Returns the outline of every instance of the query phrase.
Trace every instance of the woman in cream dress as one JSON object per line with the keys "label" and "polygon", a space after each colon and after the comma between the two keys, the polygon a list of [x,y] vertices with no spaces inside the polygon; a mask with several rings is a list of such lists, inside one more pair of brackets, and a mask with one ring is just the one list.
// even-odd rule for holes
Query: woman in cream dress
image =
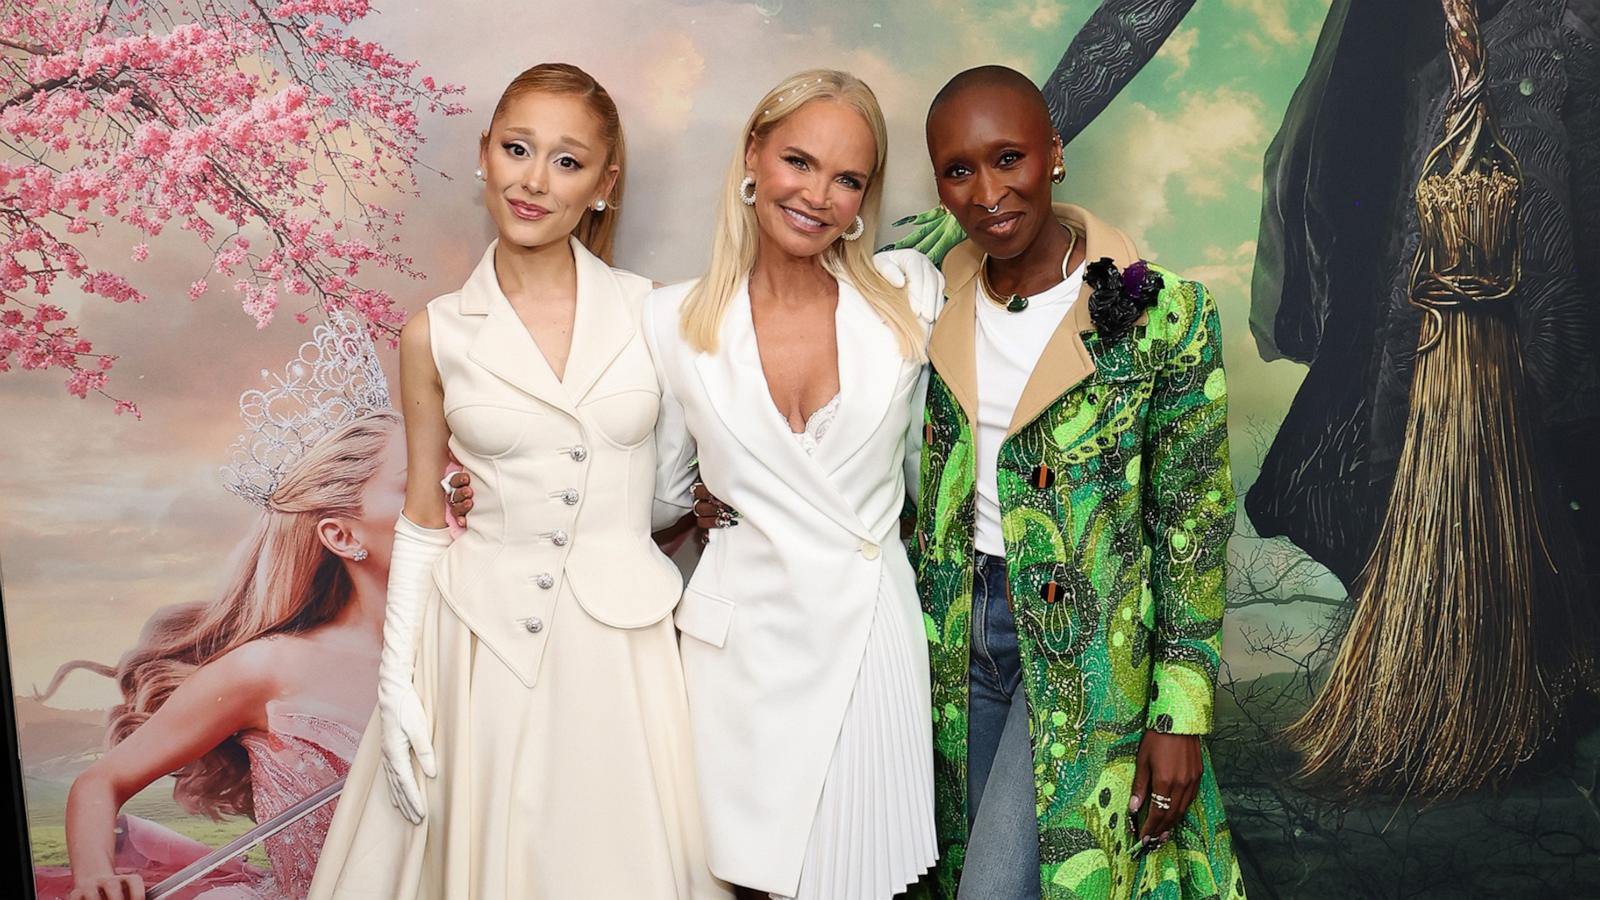
{"label": "woman in cream dress", "polygon": [[[461,290],[434,300],[402,332],[401,363],[409,465],[405,511],[396,526],[377,714],[358,751],[312,887],[311,897],[448,898],[628,898],[638,900],[729,897],[706,869],[692,768],[686,702],[671,614],[682,586],[676,570],[650,540],[659,389],[638,318],[649,281],[606,266],[624,152],[615,107],[594,80],[572,66],[543,65],[525,72],[507,89],[481,142],[485,200],[500,235]],[[444,526],[444,499],[435,480],[449,452],[485,491],[466,532],[452,542]]]}

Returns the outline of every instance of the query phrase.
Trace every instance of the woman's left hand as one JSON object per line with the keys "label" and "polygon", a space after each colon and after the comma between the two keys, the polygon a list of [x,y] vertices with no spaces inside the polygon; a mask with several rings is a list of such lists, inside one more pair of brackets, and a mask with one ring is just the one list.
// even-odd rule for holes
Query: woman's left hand
{"label": "woman's left hand", "polygon": [[1196,793],[1203,770],[1203,761],[1199,736],[1146,731],[1139,747],[1128,818],[1129,826],[1133,827],[1136,813],[1144,812],[1137,834],[1141,843],[1157,846],[1169,839],[1172,831],[1182,820]]}
{"label": "woman's left hand", "polygon": [[737,526],[740,520],[738,512],[725,504],[709,492],[703,482],[696,480],[692,487],[694,500],[693,510],[698,528],[707,530]]}

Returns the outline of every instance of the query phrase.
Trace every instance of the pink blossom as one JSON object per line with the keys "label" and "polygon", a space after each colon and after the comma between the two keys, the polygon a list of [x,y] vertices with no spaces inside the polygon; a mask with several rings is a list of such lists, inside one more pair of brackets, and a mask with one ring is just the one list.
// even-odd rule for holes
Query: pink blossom
{"label": "pink blossom", "polygon": [[[393,210],[347,197],[415,193],[421,110],[449,116],[465,112],[452,98],[462,90],[416,74],[416,65],[347,30],[372,12],[368,0],[290,0],[237,6],[217,0],[154,0],[111,6],[69,1],[0,6],[0,36],[21,40],[6,103],[0,103],[0,134],[15,151],[0,162],[0,197],[19,214],[0,220],[0,370],[65,369],[67,392],[79,397],[105,393],[115,356],[95,353],[61,307],[44,301],[65,276],[85,293],[120,303],[144,299],[141,290],[121,274],[87,264],[79,243],[113,220],[153,238],[172,221],[212,252],[213,270],[232,281],[242,309],[260,324],[270,321],[284,292],[355,311],[377,329],[393,335],[402,317],[390,295],[352,280],[368,265],[416,278],[413,262],[394,246],[402,218]],[[312,137],[347,130],[369,152],[360,160],[337,155]],[[192,301],[207,293],[208,278],[200,277],[187,290]],[[130,252],[134,263],[149,259],[148,241],[139,241]],[[111,396],[116,413],[140,414],[134,403]],[[264,250],[254,250],[243,232],[255,235]]]}

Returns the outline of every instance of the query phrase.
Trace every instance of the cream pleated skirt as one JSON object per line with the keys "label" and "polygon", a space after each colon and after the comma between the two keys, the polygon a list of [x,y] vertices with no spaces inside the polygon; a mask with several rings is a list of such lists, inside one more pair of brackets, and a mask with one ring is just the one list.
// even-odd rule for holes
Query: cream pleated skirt
{"label": "cream pleated skirt", "polygon": [[888,900],[915,881],[937,861],[932,769],[932,748],[928,690],[918,671],[926,667],[925,657],[915,652],[924,635],[912,625],[920,622],[921,610],[898,610],[888,592],[880,592],[863,658],[824,783],[801,871],[796,900]]}
{"label": "cream pleated skirt", "polygon": [[528,689],[470,632],[435,590],[426,613],[415,681],[432,725],[440,774],[432,779],[419,775],[429,811],[423,824],[412,826],[391,803],[382,769],[376,713],[356,754],[312,884],[311,898],[383,898],[387,900],[581,900],[587,898],[682,900],[733,896],[706,868],[677,638],[670,618],[643,629],[616,629],[597,622],[562,588],[536,686]]}

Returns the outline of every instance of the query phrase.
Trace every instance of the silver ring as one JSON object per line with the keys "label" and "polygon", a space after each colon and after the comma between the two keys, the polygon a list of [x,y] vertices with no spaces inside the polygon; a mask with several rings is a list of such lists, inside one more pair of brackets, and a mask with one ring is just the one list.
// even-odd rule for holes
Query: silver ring
{"label": "silver ring", "polygon": [[1152,802],[1161,810],[1167,810],[1171,808],[1172,803],[1171,798],[1156,793],[1152,793],[1151,798]]}

